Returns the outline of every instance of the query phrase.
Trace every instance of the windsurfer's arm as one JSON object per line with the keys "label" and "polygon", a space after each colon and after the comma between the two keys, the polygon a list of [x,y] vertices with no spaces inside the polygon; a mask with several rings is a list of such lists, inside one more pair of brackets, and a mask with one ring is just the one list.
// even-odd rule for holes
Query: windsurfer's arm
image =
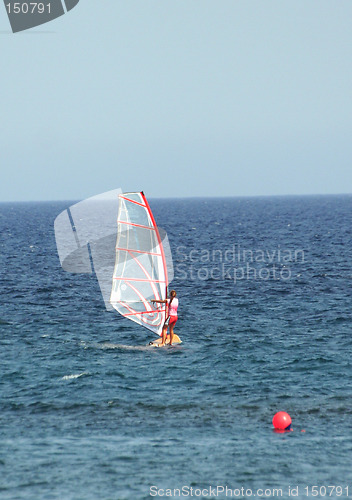
{"label": "windsurfer's arm", "polygon": [[158,300],[155,299],[151,300],[151,303],[167,303],[167,300]]}

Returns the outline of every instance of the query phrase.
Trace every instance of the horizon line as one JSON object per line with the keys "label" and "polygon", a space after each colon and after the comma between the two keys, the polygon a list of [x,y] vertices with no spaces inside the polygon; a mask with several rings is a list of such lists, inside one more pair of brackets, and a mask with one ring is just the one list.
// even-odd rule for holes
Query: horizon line
{"label": "horizon line", "polygon": [[[180,199],[178,200],[187,199],[235,199],[258,198],[282,198],[305,197],[320,197],[347,196],[351,196],[352,193],[311,193],[309,194],[276,194],[254,195],[223,195],[225,196],[217,195],[212,196],[208,195],[204,196],[200,195],[192,196],[153,196],[147,198],[151,199]],[[84,198],[70,199],[64,199],[28,200],[14,200],[0,201],[0,204],[9,203],[42,203],[63,202],[74,203],[82,201],[96,195],[91,195]],[[123,192],[135,192],[129,190]]]}

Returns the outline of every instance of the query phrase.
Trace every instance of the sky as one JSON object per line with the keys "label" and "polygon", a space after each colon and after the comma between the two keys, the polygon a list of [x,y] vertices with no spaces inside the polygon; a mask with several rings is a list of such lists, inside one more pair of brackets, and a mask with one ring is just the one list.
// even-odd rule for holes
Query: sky
{"label": "sky", "polygon": [[37,28],[13,34],[4,8],[0,8],[1,78],[0,111],[1,128],[0,141],[0,201],[59,200],[79,200],[117,188],[127,191],[144,191],[148,197],[255,196],[352,193],[352,1],[344,0],[108,0],[81,0],[77,6],[63,16]]}

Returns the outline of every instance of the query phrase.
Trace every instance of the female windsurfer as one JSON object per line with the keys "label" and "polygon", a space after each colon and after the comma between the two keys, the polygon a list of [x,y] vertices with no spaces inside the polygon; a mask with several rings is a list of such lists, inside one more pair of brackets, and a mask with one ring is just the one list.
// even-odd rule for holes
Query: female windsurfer
{"label": "female windsurfer", "polygon": [[162,341],[160,345],[163,346],[165,345],[168,326],[170,330],[170,346],[172,345],[174,332],[174,327],[176,323],[178,318],[177,314],[177,310],[179,302],[176,296],[176,290],[171,290],[170,294],[170,298],[165,300],[151,300],[152,303],[164,303],[168,304],[168,311],[165,323],[164,324],[162,332]]}

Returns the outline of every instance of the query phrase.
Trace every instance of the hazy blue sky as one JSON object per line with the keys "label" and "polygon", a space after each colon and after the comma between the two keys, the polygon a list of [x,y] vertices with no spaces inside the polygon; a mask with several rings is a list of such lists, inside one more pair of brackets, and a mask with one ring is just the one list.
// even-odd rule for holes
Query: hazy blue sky
{"label": "hazy blue sky", "polygon": [[119,187],[126,191],[143,189],[148,197],[175,196],[221,196],[332,193],[352,193],[352,0],[176,0],[81,0],[77,7],[57,20],[27,32],[11,34],[5,8],[0,8],[1,78],[0,114],[1,118],[1,169],[0,200],[80,199]]}

